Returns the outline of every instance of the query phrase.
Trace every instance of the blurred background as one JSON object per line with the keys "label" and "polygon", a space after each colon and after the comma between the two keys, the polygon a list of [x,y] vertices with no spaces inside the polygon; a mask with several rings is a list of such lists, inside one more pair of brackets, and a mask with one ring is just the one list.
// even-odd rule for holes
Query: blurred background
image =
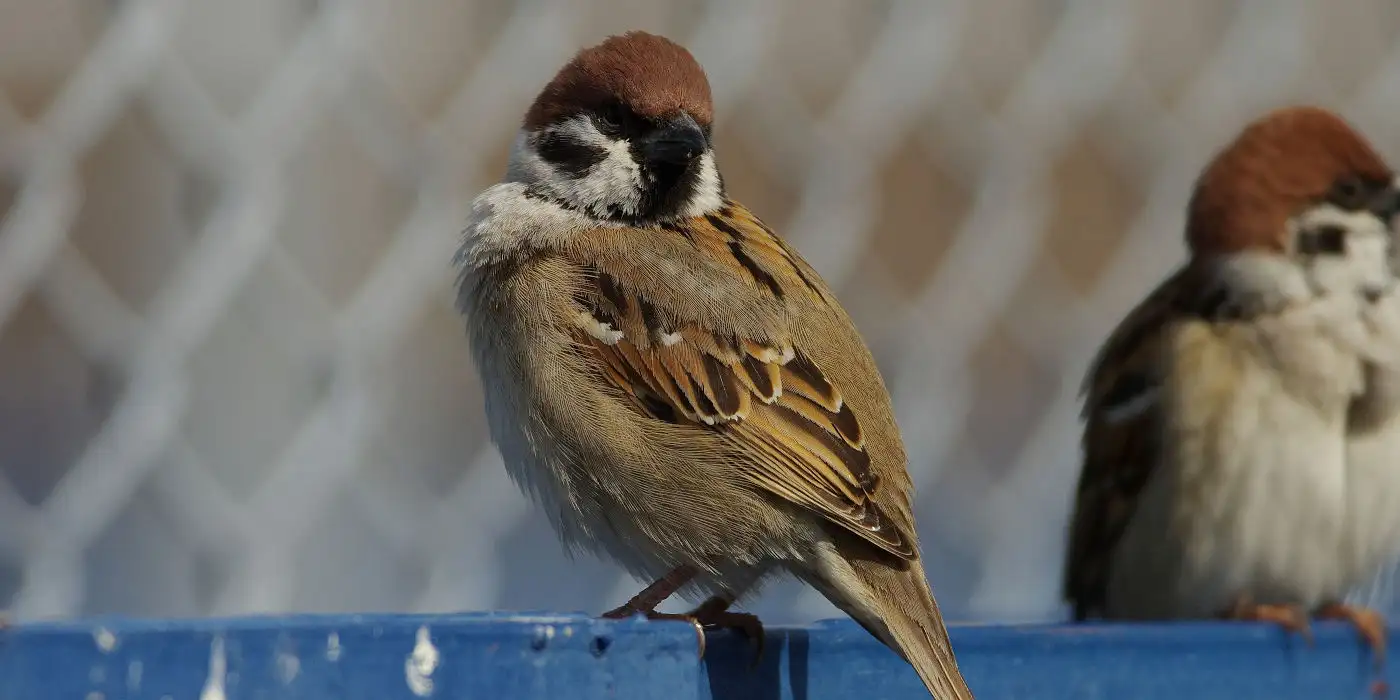
{"label": "blurred background", "polygon": [[[288,611],[606,610],[641,587],[606,562],[566,559],[541,515],[512,487],[485,435],[480,391],[452,299],[451,259],[473,195],[499,179],[519,118],[536,91],[575,50],[633,27],[665,34],[690,47],[708,71],[716,95],[718,160],[733,195],[775,226],[829,279],[871,343],[892,391],[909,448],[927,571],[950,618],[966,620],[1056,619],[1064,531],[1077,470],[1077,386],[1094,347],[1129,305],[1181,259],[1182,212],[1196,170],[1245,122],[1268,108],[1308,100],[1340,110],[1392,157],[1400,154],[1400,4],[1389,0],[904,0],[521,0],[0,0],[0,600],[18,618],[107,613],[177,616]],[[772,623],[837,615],[815,592],[780,583],[747,606]],[[1390,600],[1385,580],[1364,595]]]}

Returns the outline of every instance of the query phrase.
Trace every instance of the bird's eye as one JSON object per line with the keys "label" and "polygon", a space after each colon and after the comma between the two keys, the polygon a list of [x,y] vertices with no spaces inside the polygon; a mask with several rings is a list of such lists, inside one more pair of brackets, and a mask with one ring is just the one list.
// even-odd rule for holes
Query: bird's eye
{"label": "bird's eye", "polygon": [[1337,226],[1324,226],[1306,233],[1299,239],[1299,251],[1306,255],[1343,255],[1346,251],[1346,230]]}
{"label": "bird's eye", "polygon": [[1346,175],[1337,180],[1334,184],[1329,194],[1328,199],[1331,203],[1345,210],[1358,210],[1366,206],[1368,194],[1366,185],[1361,179],[1353,175]]}
{"label": "bird's eye", "polygon": [[595,113],[594,120],[599,131],[606,135],[614,137],[621,135],[624,126],[625,116],[622,106],[616,102],[609,102]]}

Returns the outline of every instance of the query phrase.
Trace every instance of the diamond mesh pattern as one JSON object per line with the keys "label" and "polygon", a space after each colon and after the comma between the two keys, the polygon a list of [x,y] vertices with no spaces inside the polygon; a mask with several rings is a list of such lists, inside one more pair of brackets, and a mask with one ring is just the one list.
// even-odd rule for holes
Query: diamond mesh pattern
{"label": "diamond mesh pattern", "polygon": [[[638,586],[605,562],[566,562],[545,523],[512,487],[485,439],[480,394],[451,298],[449,260],[473,194],[498,179],[520,114],[535,91],[575,49],[633,26],[661,32],[688,44],[709,71],[718,105],[718,155],[732,192],[785,234],[832,283],[869,338],[895,397],[915,473],[926,562],[942,602],[954,618],[1054,617],[1065,520],[1077,464],[1076,386],[1092,349],[1118,315],[1180,258],[1181,210],[1197,167],[1248,117],[1288,101],[1318,101],[1343,111],[1390,154],[1400,145],[1400,5],[1386,0],[1094,1],[984,0],[434,1],[54,0],[0,3],[0,595],[20,618],[106,612],[195,615],[295,610],[606,609]],[[816,594],[783,583],[752,606],[772,622],[834,614]]]}

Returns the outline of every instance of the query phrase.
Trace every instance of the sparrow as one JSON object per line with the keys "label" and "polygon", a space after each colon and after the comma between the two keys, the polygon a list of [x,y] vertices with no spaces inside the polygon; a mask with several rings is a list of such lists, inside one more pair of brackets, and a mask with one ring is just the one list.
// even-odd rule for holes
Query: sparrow
{"label": "sparrow", "polygon": [[1224,618],[1274,621],[1306,634],[1309,615],[1350,620],[1378,653],[1384,650],[1384,626],[1375,612],[1343,605],[1344,595],[1400,555],[1400,374],[1400,331],[1391,222],[1400,207],[1396,176],[1364,138],[1340,117],[1321,108],[1302,106],[1272,111],[1249,125],[1203,169],[1188,205],[1185,236],[1190,258],[1126,315],[1099,349],[1083,386],[1082,467],[1070,529],[1063,589],[1076,620]]}
{"label": "sparrow", "polygon": [[[911,664],[936,698],[973,698],[959,671],[938,607],[920,564],[906,456],[884,382],[861,336],[821,276],[786,242],[725,191],[712,148],[713,107],[707,77],[687,49],[661,36],[631,31],[581,51],[544,87],[524,116],[504,180],[478,195],[458,255],[458,306],[465,316],[493,440],[514,480],[541,506],[567,549],[608,556],[651,585],[606,617],[644,616],[762,633],[757,619],[728,608],[772,576],[790,574],[811,585]],[[676,592],[705,602],[686,614],[657,613],[656,606]]]}

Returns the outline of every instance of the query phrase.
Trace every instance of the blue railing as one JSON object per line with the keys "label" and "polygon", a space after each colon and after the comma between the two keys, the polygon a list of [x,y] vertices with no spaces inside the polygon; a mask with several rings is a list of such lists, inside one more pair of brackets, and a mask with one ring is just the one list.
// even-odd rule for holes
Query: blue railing
{"label": "blue railing", "polygon": [[[595,620],[581,615],[470,614],[440,616],[306,616],[196,620],[142,620],[107,618],[23,625],[0,632],[0,700],[83,700],[402,699],[505,700],[519,698],[641,700],[805,700],[927,697],[912,670],[849,620],[826,621],[809,627],[770,628],[765,655],[750,669],[752,647],[740,634],[711,633],[703,662],[697,660],[698,639],[685,624]],[[1068,626],[956,626],[952,633],[963,670],[979,699],[1221,699],[1318,700],[1373,697],[1381,673],[1349,627],[1329,622],[1315,627],[1313,645],[1267,625],[1219,624]]]}

